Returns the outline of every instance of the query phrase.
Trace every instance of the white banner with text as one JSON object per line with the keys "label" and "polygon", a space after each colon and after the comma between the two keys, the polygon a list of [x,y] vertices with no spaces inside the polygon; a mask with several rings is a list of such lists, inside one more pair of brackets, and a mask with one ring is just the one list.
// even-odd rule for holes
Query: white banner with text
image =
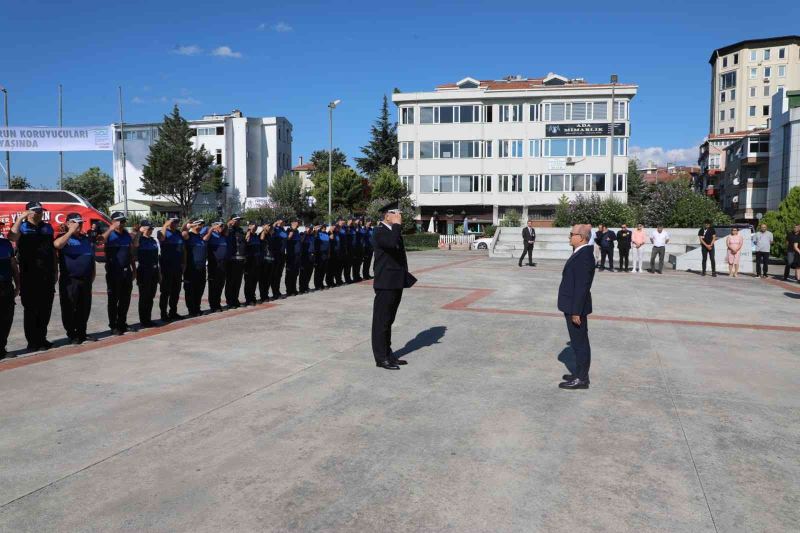
{"label": "white banner with text", "polygon": [[7,128],[0,125],[0,151],[56,152],[61,151],[108,151],[113,150],[113,128],[109,126],[65,127],[14,126]]}

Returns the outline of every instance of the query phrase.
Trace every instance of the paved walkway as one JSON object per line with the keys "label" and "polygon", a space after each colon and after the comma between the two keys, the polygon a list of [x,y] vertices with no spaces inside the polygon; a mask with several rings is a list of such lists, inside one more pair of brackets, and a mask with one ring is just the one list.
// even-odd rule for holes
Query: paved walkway
{"label": "paved walkway", "polygon": [[[593,290],[596,314],[589,323],[594,355],[590,391],[562,391],[555,387],[571,358],[563,318],[554,309],[561,264],[542,262],[535,268],[518,268],[513,260],[492,261],[473,252],[429,252],[409,256],[420,283],[404,295],[394,333],[395,350],[410,362],[397,373],[374,368],[369,343],[372,290],[366,283],[191,320],[76,347],[68,346],[0,363],[0,531],[644,531],[796,531],[800,518],[800,415],[799,286],[770,280],[714,278],[673,272],[663,275],[598,273]],[[98,280],[93,317],[94,331],[106,331],[102,282]],[[19,307],[10,349],[23,347]],[[56,308],[50,338],[63,337]]]}

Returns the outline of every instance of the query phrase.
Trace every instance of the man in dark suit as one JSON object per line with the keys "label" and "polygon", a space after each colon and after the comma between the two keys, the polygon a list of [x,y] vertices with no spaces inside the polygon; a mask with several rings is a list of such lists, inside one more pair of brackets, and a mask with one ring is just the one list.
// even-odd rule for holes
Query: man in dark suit
{"label": "man in dark suit", "polygon": [[560,383],[559,387],[565,389],[589,389],[589,370],[591,359],[591,352],[588,334],[588,315],[592,313],[591,288],[595,271],[593,248],[589,243],[591,236],[591,225],[574,225],[570,233],[570,243],[573,248],[573,253],[564,266],[558,294],[558,309],[564,313],[572,347],[575,353],[576,370],[574,374],[563,375],[564,382]]}
{"label": "man in dark suit", "polygon": [[522,267],[522,261],[526,254],[528,255],[528,266],[534,266],[532,259],[532,252],[535,242],[536,236],[536,232],[533,226],[533,221],[529,220],[526,227],[522,231],[522,235],[524,247],[524,250],[519,260],[519,267]]}
{"label": "man in dark suit", "polygon": [[396,359],[391,348],[391,330],[402,296],[403,289],[412,286],[416,280],[408,271],[407,259],[401,232],[401,214],[396,202],[383,207],[384,218],[377,226],[373,235],[374,263],[374,280],[373,285],[375,293],[371,336],[373,353],[377,367],[389,370],[399,370],[399,365],[405,365],[406,361]]}

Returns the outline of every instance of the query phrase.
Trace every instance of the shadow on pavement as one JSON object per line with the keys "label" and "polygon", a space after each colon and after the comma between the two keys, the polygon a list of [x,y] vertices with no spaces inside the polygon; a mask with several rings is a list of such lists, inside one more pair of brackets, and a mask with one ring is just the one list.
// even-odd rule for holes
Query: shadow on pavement
{"label": "shadow on pavement", "polygon": [[570,374],[575,374],[576,370],[575,355],[573,350],[568,342],[566,347],[560,352],[558,356],[558,360],[564,364]]}
{"label": "shadow on pavement", "polygon": [[800,294],[788,292],[784,292],[784,295],[790,298],[795,299],[800,299]]}
{"label": "shadow on pavement", "polygon": [[417,334],[414,338],[408,341],[405,346],[394,352],[394,356],[398,358],[420,349],[436,344],[443,338],[447,329],[445,326],[434,326]]}

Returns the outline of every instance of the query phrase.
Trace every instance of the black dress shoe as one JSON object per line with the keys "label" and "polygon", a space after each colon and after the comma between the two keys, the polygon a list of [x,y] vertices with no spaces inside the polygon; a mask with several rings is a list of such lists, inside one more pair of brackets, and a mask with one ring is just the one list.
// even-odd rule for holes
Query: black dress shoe
{"label": "black dress shoe", "polygon": [[[578,378],[577,377],[577,376],[570,374],[566,374],[562,376],[563,381],[572,381]],[[588,379],[585,383],[590,384],[590,382]]]}
{"label": "black dress shoe", "polygon": [[569,381],[565,381],[559,384],[559,388],[571,390],[584,389],[588,389],[590,384],[586,381],[581,380],[576,378],[576,379]]}
{"label": "black dress shoe", "polygon": [[398,365],[393,362],[389,361],[384,361],[382,362],[376,363],[376,367],[377,366],[384,369],[391,370],[399,370],[400,368]]}
{"label": "black dress shoe", "polygon": [[99,340],[95,337],[90,335],[86,335],[81,338],[82,343],[83,342],[96,342]]}
{"label": "black dress shoe", "polygon": [[408,363],[407,361],[399,359],[392,359],[389,361],[393,364],[398,365],[407,365]]}
{"label": "black dress shoe", "polygon": [[39,351],[40,347],[38,345],[34,344],[28,344],[26,348],[27,351],[30,352],[34,352]]}
{"label": "black dress shoe", "polygon": [[75,337],[77,338],[71,338],[70,337],[69,342],[74,345],[78,345],[82,344],[82,342],[79,338]]}
{"label": "black dress shoe", "polygon": [[151,320],[149,321],[145,321],[140,323],[140,326],[143,328],[150,328],[155,327],[158,325],[156,323]]}
{"label": "black dress shoe", "polygon": [[113,328],[111,331],[111,334],[115,336],[122,336],[123,334],[122,330],[117,328]]}
{"label": "black dress shoe", "polygon": [[51,348],[55,345],[52,345],[54,344],[46,339],[44,340],[43,340],[41,344],[41,348],[46,350]]}

